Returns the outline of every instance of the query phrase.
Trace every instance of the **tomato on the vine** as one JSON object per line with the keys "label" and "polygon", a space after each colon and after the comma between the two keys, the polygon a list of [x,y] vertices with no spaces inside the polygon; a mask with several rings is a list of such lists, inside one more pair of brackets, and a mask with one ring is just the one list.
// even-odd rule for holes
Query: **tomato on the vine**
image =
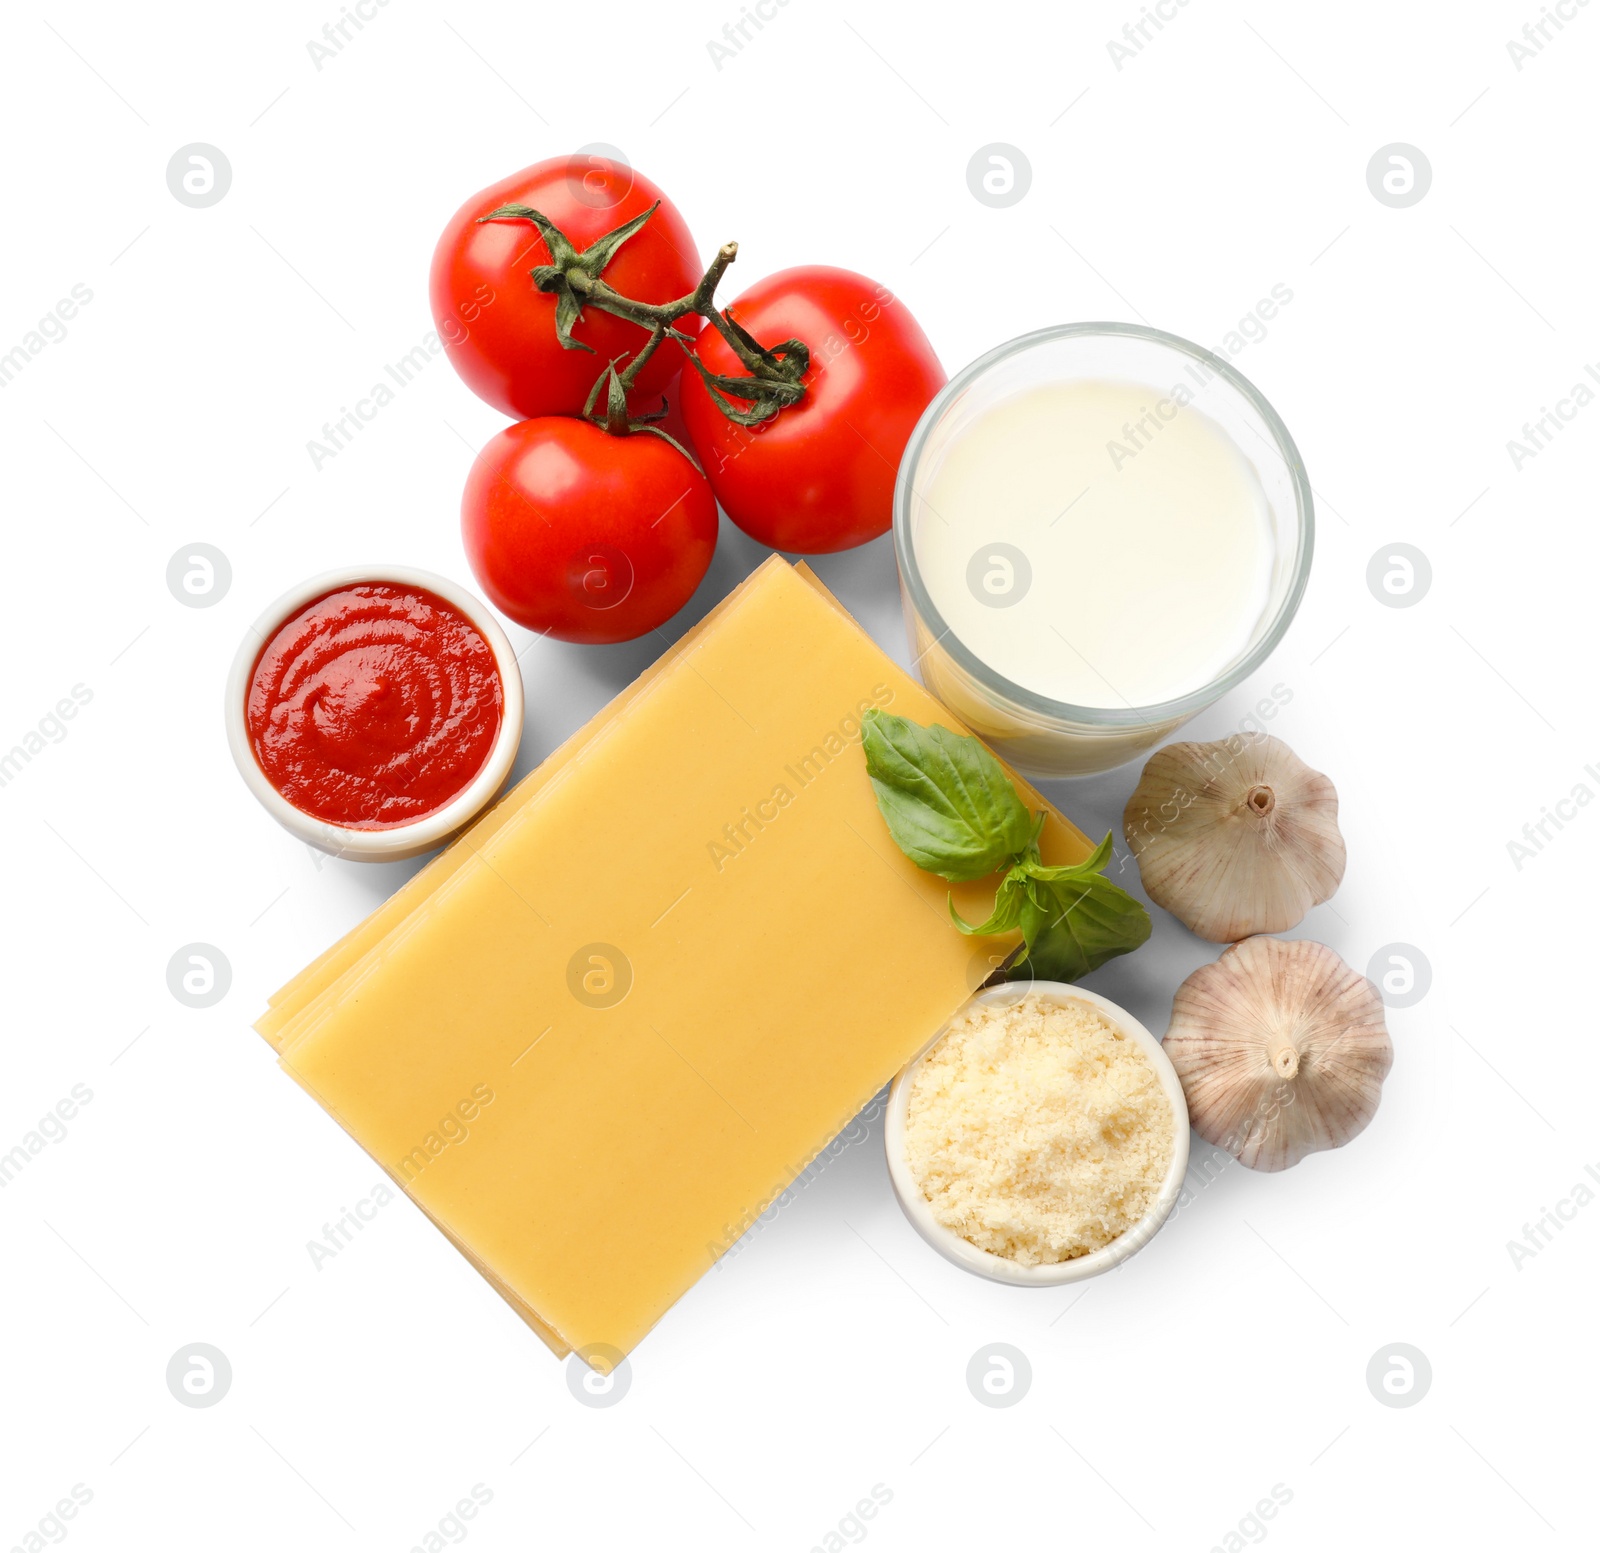
{"label": "tomato on the vine", "polygon": [[[850,271],[825,266],[803,266],[775,273],[750,287],[726,312],[764,345],[794,337],[810,350],[803,397],[750,428],[730,420],[692,367],[682,378],[682,411],[694,446],[722,508],[742,530],[775,549],[818,554],[851,548],[884,533],[891,524],[893,491],[900,458],[920,415],[947,378],[927,338],[908,310],[888,289]],[[711,327],[699,334],[695,355],[714,375],[736,375],[745,370],[727,341]]]}
{"label": "tomato on the vine", "polygon": [[498,433],[480,452],[467,479],[461,510],[464,547],[479,583],[497,608],[528,629],[573,642],[605,643],[629,640],[664,623],[687,602],[709,566],[717,539],[717,507],[707,480],[675,446],[648,431],[616,436],[590,421],[575,417],[542,417],[522,421]]}
{"label": "tomato on the vine", "polygon": [[[695,243],[681,215],[653,183],[621,162],[581,155],[554,158],[533,165],[475,194],[453,216],[436,245],[430,276],[430,303],[438,332],[459,375],[480,397],[513,418],[578,413],[607,361],[639,349],[645,337],[636,324],[589,307],[571,335],[594,351],[563,348],[556,330],[556,297],[538,290],[529,272],[552,261],[544,236],[525,220],[479,220],[506,205],[532,207],[551,220],[579,251],[660,201],[659,209],[606,263],[605,282],[631,299],[664,304],[693,292],[701,274]],[[659,398],[681,369],[682,351],[659,350],[633,385],[640,406]],[[676,327],[693,335],[700,320],[685,317]]]}

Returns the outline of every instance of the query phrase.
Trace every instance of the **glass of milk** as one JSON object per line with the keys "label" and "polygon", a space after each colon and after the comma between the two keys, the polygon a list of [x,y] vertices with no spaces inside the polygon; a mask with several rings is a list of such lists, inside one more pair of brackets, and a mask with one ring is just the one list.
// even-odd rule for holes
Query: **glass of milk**
{"label": "glass of milk", "polygon": [[920,420],[900,464],[894,510],[895,545],[915,666],[929,688],[1017,768],[1042,777],[1106,771],[1149,750],[1259,667],[1284,634],[1304,592],[1313,548],[1312,493],[1299,454],[1278,415],[1250,383],[1217,355],[1176,336],[1127,323],[1082,323],[1048,329],[1013,340],[976,361],[947,383]]}

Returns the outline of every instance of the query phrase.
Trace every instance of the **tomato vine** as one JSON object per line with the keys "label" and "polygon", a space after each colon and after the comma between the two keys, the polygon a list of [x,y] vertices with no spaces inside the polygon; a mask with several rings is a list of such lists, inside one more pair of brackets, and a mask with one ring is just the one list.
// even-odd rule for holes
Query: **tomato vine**
{"label": "tomato vine", "polygon": [[[684,350],[725,418],[743,427],[761,424],[805,396],[804,376],[812,358],[806,343],[793,337],[769,348],[762,345],[727,310],[715,307],[714,292],[738,251],[737,242],[724,243],[692,292],[667,303],[646,303],[617,292],[604,278],[604,270],[620,248],[648,222],[659,207],[659,200],[646,211],[606,233],[580,252],[554,222],[529,205],[507,204],[477,219],[481,222],[518,219],[532,223],[544,239],[551,261],[530,271],[536,289],[556,298],[555,331],[563,349],[593,351],[571,332],[589,306],[647,329],[648,339],[619,372],[620,356],[608,363],[591,390],[582,414],[615,436],[645,430],[679,445],[653,422],[665,416],[667,406],[642,414],[631,413],[626,398],[646,363],[668,339]],[[720,334],[745,371],[742,375],[710,372],[694,353],[695,338],[674,326],[689,315],[704,317]]]}

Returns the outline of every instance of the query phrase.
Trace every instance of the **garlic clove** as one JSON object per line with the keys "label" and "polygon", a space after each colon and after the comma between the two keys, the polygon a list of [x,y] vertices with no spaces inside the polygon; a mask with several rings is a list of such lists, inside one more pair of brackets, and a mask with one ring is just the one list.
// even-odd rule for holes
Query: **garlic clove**
{"label": "garlic clove", "polygon": [[1152,756],[1123,814],[1124,838],[1136,859],[1147,894],[1201,937],[1217,942],[1232,942],[1254,934],[1284,932],[1298,925],[1310,909],[1335,893],[1344,873],[1347,852],[1337,823],[1338,797],[1330,779],[1303,763],[1283,741],[1268,735],[1236,735],[1210,744],[1177,743]]}
{"label": "garlic clove", "polygon": [[1312,1152],[1341,1146],[1362,1131],[1375,1113],[1394,1056],[1380,996],[1369,980],[1350,968],[1333,950],[1319,943],[1256,936],[1229,947],[1216,962],[1196,970],[1179,988],[1163,1045],[1182,1082],[1193,1127],[1204,1140],[1227,1151],[1249,1168],[1272,1172],[1290,1167]]}

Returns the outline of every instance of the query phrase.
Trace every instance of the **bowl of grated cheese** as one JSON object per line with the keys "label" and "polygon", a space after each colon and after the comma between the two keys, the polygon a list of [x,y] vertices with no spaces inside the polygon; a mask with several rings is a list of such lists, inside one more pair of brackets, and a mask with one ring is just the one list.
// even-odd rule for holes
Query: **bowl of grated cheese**
{"label": "bowl of grated cheese", "polygon": [[1052,1286],[1078,1281],[1118,1267],[1153,1237],[1178,1199],[1188,1162],[1189,1122],[1182,1086],[1159,1042],[1133,1016],[1101,996],[1064,982],[1004,983],[979,992],[898,1075],[890,1090],[885,1136],[890,1178],[903,1210],[922,1238],[954,1264],[996,1281],[1023,1286]]}

